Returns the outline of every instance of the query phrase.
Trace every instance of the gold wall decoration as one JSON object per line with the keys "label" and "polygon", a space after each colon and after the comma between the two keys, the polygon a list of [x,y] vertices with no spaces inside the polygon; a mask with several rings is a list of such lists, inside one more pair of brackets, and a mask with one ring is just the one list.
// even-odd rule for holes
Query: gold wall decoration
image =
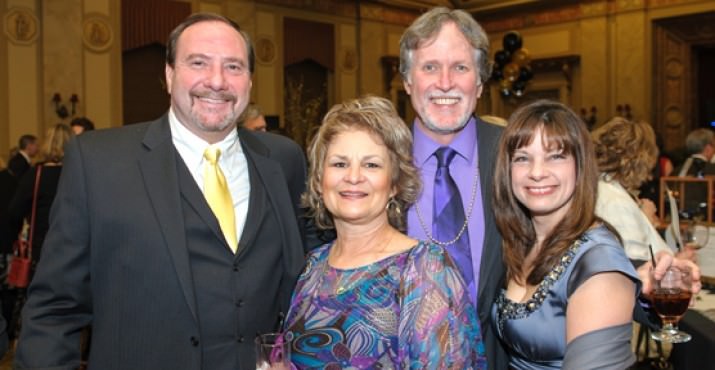
{"label": "gold wall decoration", "polygon": [[257,62],[261,64],[268,65],[272,64],[276,57],[276,49],[275,44],[272,40],[270,36],[262,35],[257,37],[255,44],[256,50],[255,50]]}
{"label": "gold wall decoration", "polygon": [[4,30],[7,36],[12,43],[20,45],[28,45],[35,42],[39,34],[38,27],[39,22],[31,10],[26,8],[12,8],[5,14],[4,21]]}
{"label": "gold wall decoration", "polygon": [[344,72],[353,72],[357,69],[358,65],[358,59],[356,50],[352,47],[344,47],[341,53],[341,59],[340,64]]}
{"label": "gold wall decoration", "polygon": [[114,37],[112,29],[106,16],[98,14],[91,14],[84,19],[82,28],[83,30],[83,44],[89,49],[96,52],[103,52],[107,50],[111,47]]}

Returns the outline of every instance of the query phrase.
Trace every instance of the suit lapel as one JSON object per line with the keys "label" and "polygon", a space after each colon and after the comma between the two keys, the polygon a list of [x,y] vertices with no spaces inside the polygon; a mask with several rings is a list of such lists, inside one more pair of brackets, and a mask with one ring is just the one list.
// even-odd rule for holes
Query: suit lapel
{"label": "suit lapel", "polygon": [[146,152],[140,159],[138,164],[141,171],[146,189],[157,219],[186,300],[195,320],[198,320],[187,246],[184,232],[185,228],[182,212],[178,177],[176,164],[178,160],[171,138],[171,134],[167,114],[149,126],[143,142]]}
{"label": "suit lapel", "polygon": [[[503,265],[501,258],[501,252],[500,237],[496,229],[492,206],[492,189],[494,160],[497,150],[498,141],[501,130],[487,124],[477,117],[478,147],[481,191],[485,225],[485,232],[480,265],[480,271],[478,293],[478,306],[486,305],[491,308],[491,288],[502,286],[494,283],[494,279],[501,279],[501,273],[498,268]],[[479,309],[480,315],[489,309]]]}
{"label": "suit lapel", "polygon": [[[240,255],[245,246],[250,246],[255,238],[260,228],[263,216],[269,207],[271,195],[284,190],[274,185],[285,181],[280,171],[280,166],[268,157],[269,153],[269,149],[249,133],[239,129],[239,136],[242,147],[247,160],[250,176],[251,193],[247,218],[239,243]],[[282,232],[277,230],[275,232]]]}

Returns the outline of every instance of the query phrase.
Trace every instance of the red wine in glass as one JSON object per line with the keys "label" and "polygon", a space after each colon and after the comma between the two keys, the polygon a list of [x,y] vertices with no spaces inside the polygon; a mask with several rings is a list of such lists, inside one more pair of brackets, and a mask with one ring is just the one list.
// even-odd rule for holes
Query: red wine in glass
{"label": "red wine in glass", "polygon": [[660,280],[656,280],[651,270],[651,278],[655,283],[655,288],[652,295],[654,309],[661,318],[663,322],[663,326],[660,331],[651,333],[651,337],[656,340],[673,343],[682,343],[691,340],[691,336],[684,332],[678,330],[677,323],[687,310],[692,295],[691,290],[691,273],[689,269],[685,268],[680,269],[676,267],[671,266]]}
{"label": "red wine in glass", "polygon": [[679,289],[659,289],[653,293],[654,308],[664,322],[677,323],[684,313],[687,311],[692,294],[688,291],[683,291]]}

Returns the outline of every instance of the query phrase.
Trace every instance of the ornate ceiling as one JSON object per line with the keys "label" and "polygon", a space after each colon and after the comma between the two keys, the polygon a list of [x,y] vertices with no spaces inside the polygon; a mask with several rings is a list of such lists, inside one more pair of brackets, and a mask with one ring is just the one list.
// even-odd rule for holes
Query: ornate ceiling
{"label": "ornate ceiling", "polygon": [[549,8],[567,3],[574,3],[570,0],[377,0],[376,2],[398,8],[403,8],[415,10],[423,10],[438,6],[445,6],[451,8],[455,8],[462,9],[474,14],[521,11],[529,9],[538,9]]}

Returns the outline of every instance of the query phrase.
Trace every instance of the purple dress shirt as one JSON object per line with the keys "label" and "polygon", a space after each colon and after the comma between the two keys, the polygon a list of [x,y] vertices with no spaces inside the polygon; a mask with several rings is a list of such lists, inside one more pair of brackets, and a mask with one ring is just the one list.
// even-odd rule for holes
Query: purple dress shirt
{"label": "purple dress shirt", "polygon": [[[474,284],[471,288],[475,290],[479,285],[480,264],[485,232],[481,184],[477,180],[477,190],[471,215],[468,214],[468,209],[472,196],[472,189],[477,171],[477,139],[476,120],[472,117],[464,128],[455,137],[449,146],[458,153],[450,165],[450,170],[462,197],[465,215],[469,219],[468,230],[469,234],[474,275]],[[415,123],[413,131],[414,143],[414,159],[416,167],[420,169],[423,185],[422,192],[415,205],[408,210],[408,235],[416,239],[425,240],[429,239],[420,223],[416,213],[416,207],[419,207],[420,213],[425,224],[430,233],[432,228],[434,179],[437,166],[437,160],[433,154],[442,145],[434,141],[422,131],[422,127]],[[472,297],[477,297],[476,291],[472,291]],[[445,249],[450,250],[449,245]]]}

